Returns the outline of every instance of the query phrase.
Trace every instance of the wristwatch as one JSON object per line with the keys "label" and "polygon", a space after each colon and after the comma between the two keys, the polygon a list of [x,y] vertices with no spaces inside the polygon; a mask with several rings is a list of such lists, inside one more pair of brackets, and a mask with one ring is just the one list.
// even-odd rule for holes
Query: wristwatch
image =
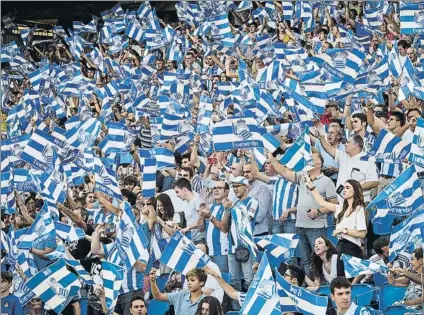
{"label": "wristwatch", "polygon": [[346,227],[343,231],[343,234],[347,234],[348,230]]}

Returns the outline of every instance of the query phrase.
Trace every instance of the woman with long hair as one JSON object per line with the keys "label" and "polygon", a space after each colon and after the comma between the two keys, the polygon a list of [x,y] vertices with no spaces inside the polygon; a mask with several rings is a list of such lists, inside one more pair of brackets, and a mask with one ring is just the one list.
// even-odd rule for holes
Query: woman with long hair
{"label": "woman with long hair", "polygon": [[217,298],[216,298],[212,296],[206,296],[200,301],[196,312],[195,315],[224,315],[221,305]]}
{"label": "woman with long hair", "polygon": [[365,238],[367,231],[367,227],[365,213],[365,205],[362,187],[358,181],[350,179],[344,184],[343,195],[344,200],[342,205],[328,202],[321,196],[308,177],[306,184],[311,193],[319,205],[335,213],[335,220],[336,226],[333,235],[339,239],[337,246],[338,257],[337,268],[337,276],[344,276],[344,265],[340,255],[344,254],[360,258],[363,258],[363,253],[361,247],[362,240]]}
{"label": "woman with long hair", "polygon": [[328,238],[324,236],[320,236],[315,240],[314,245],[314,249],[311,255],[311,260],[310,269],[313,281],[307,280],[308,286],[313,288],[317,288],[322,285],[329,285],[333,279],[337,277],[337,268],[338,254],[337,250]]}

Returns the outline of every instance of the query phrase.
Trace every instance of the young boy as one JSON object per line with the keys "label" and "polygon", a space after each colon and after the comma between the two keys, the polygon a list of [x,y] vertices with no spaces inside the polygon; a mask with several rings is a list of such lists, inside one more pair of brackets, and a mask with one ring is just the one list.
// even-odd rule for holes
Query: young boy
{"label": "young boy", "polygon": [[23,309],[20,303],[18,298],[14,295],[10,293],[10,289],[12,285],[13,281],[13,277],[12,273],[8,272],[3,272],[2,270],[1,275],[0,291],[1,307],[1,314],[8,315],[19,315],[24,313]]}
{"label": "young boy", "polygon": [[186,276],[186,280],[188,284],[188,291],[186,290],[170,293],[161,293],[156,283],[156,269],[152,269],[149,274],[150,278],[151,288],[152,294],[154,299],[161,301],[168,302],[175,306],[175,314],[194,315],[198,307],[199,302],[205,297],[202,291],[202,287],[204,286],[207,278],[207,274],[203,269],[196,268],[189,271]]}

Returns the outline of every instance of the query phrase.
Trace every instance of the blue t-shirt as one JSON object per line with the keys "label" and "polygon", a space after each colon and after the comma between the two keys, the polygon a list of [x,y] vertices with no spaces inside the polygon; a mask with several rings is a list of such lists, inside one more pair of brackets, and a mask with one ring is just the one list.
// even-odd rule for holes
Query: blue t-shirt
{"label": "blue t-shirt", "polygon": [[15,295],[11,294],[6,297],[1,299],[1,315],[21,315],[25,312],[24,311],[18,299]]}

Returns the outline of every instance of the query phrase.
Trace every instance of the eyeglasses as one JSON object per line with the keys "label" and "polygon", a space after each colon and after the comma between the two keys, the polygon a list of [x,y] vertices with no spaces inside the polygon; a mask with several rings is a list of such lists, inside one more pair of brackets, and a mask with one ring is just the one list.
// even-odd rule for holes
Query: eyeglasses
{"label": "eyeglasses", "polygon": [[331,105],[326,105],[325,108],[328,109],[328,108],[332,108],[335,106]]}

